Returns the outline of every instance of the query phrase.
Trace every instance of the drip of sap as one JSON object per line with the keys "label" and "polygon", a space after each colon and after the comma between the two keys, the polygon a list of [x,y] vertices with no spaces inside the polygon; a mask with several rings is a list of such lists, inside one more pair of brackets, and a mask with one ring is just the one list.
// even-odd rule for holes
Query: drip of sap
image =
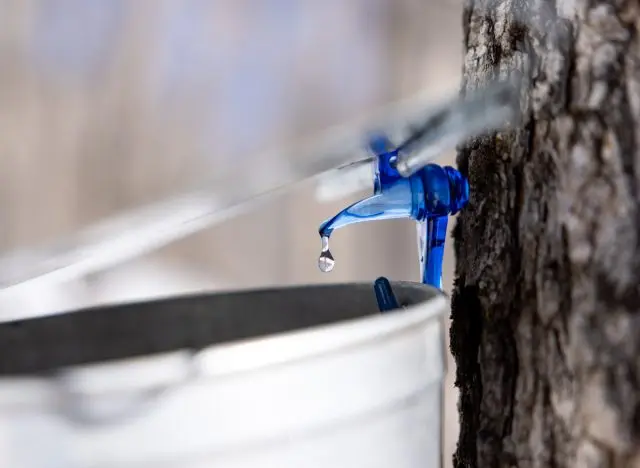
{"label": "drip of sap", "polygon": [[321,236],[322,244],[322,249],[320,255],[318,259],[318,266],[321,271],[326,273],[331,271],[335,265],[335,261],[329,249],[329,236]]}

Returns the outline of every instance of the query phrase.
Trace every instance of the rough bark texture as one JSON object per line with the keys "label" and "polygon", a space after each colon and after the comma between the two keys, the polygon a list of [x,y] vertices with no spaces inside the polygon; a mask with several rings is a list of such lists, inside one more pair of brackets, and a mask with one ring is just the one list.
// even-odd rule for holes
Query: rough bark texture
{"label": "rough bark texture", "polygon": [[563,0],[479,0],[465,5],[465,52],[463,89],[471,89],[496,76],[518,70],[522,77],[522,121],[507,131],[471,142],[459,151],[458,165],[469,176],[472,189],[469,207],[460,215],[454,235],[457,255],[457,279],[453,296],[451,347],[457,362],[457,384],[460,389],[461,430],[454,466],[615,467],[640,466],[640,307],[639,188],[640,60],[638,31],[640,6],[637,1]]}

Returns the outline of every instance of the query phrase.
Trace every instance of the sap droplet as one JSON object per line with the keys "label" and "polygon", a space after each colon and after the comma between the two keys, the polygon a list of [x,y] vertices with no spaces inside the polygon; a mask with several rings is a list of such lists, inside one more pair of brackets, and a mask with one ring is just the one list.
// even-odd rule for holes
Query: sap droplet
{"label": "sap droplet", "polygon": [[333,268],[335,264],[335,261],[330,251],[326,251],[321,253],[319,257],[318,262],[319,269],[323,272],[330,272]]}
{"label": "sap droplet", "polygon": [[329,238],[325,236],[322,236],[322,250],[318,259],[318,266],[321,271],[326,273],[331,271],[334,267],[335,261],[329,249]]}

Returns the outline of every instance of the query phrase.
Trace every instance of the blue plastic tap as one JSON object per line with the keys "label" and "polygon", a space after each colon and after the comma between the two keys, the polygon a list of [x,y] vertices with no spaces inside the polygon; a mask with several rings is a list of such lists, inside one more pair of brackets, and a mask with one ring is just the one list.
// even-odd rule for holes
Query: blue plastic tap
{"label": "blue plastic tap", "polygon": [[457,170],[448,166],[443,167],[435,164],[428,164],[409,177],[403,177],[395,167],[399,151],[386,137],[377,137],[370,140],[369,147],[376,157],[376,169],[373,182],[374,194],[370,197],[355,203],[321,224],[319,231],[322,241],[322,252],[319,259],[319,265],[322,271],[330,271],[335,263],[329,249],[328,240],[334,230],[358,222],[400,218],[411,218],[417,222],[421,279],[423,283],[442,288],[442,265],[448,217],[456,213],[467,204],[469,196],[469,187],[467,179]]}

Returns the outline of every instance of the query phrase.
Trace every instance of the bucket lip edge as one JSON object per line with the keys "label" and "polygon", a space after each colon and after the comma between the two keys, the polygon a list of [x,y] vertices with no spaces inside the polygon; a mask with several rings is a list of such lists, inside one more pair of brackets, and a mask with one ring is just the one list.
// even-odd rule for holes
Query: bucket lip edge
{"label": "bucket lip edge", "polygon": [[[214,345],[194,353],[184,349],[177,349],[169,352],[70,366],[59,370],[68,377],[78,376],[80,380],[72,379],[91,394],[116,393],[141,390],[150,386],[148,381],[129,382],[122,387],[97,389],[90,382],[95,374],[108,373],[133,366],[166,363],[166,375],[170,385],[181,384],[175,380],[178,375],[200,378],[230,378],[252,372],[261,372],[274,367],[298,364],[302,361],[320,358],[347,350],[367,346],[378,340],[384,340],[416,328],[428,322],[438,322],[442,325],[448,302],[445,295],[436,295],[430,299],[408,307],[403,312],[365,316],[334,324],[327,324],[301,330],[294,330],[273,335]],[[0,384],[28,382],[50,382],[52,376],[35,375],[0,376]],[[93,391],[82,384],[83,376],[90,378],[87,382]],[[185,383],[190,379],[177,378]],[[53,375],[53,381],[59,380]]]}

